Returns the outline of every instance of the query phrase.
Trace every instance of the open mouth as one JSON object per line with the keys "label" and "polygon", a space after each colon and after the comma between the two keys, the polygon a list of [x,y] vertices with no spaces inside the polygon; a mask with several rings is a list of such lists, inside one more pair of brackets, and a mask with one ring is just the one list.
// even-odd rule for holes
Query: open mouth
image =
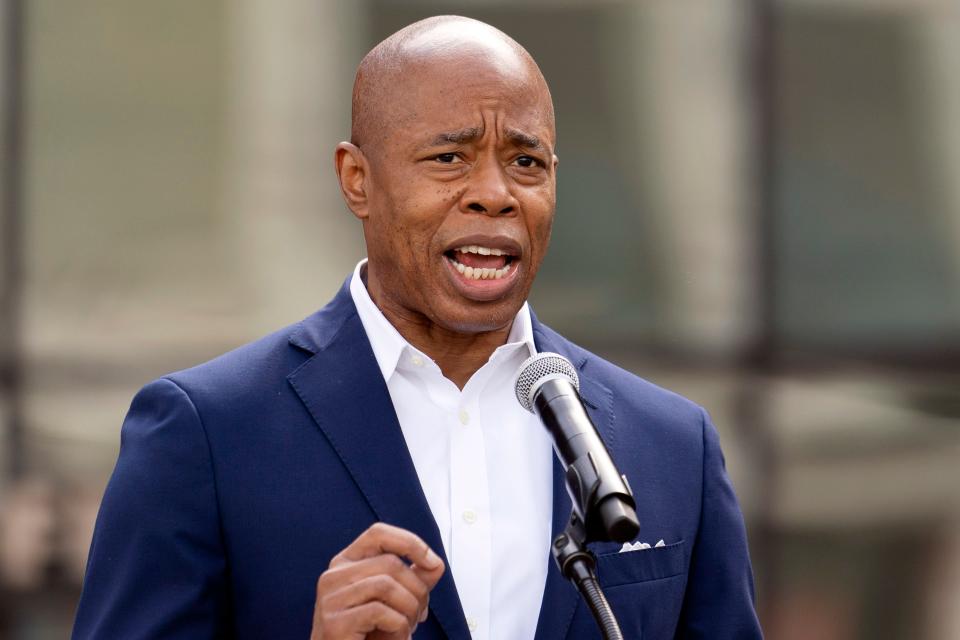
{"label": "open mouth", "polygon": [[470,280],[499,280],[507,278],[514,266],[516,257],[506,250],[497,248],[475,245],[467,245],[448,250],[444,255],[461,275]]}

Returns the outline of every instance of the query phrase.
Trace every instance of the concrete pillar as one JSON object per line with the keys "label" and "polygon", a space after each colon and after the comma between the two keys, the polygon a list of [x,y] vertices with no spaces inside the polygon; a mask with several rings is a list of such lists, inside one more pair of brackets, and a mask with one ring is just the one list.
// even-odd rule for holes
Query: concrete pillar
{"label": "concrete pillar", "polygon": [[[934,156],[932,164],[937,173],[931,177],[942,207],[942,225],[956,249],[951,253],[954,263],[953,279],[955,284],[953,291],[960,291],[960,182],[957,178],[960,174],[960,123],[956,117],[960,110],[960,5],[944,0],[927,10],[918,30],[918,65],[928,116],[924,121],[928,124],[926,141]],[[957,319],[960,323],[960,308],[956,308]]]}
{"label": "concrete pillar", "polygon": [[297,320],[323,305],[362,254],[362,237],[359,225],[342,203],[332,164],[334,144],[349,137],[350,94],[353,74],[361,55],[361,12],[356,3],[345,0],[322,2],[314,0],[239,0],[231,4],[226,175],[224,183],[224,228],[229,230],[237,267],[241,270],[250,294],[245,310],[257,332],[267,331]]}
{"label": "concrete pillar", "polygon": [[744,3],[731,0],[703,0],[688,2],[658,0],[638,4],[634,56],[643,117],[641,146],[652,160],[652,173],[646,181],[661,247],[664,298],[658,323],[663,340],[681,347],[712,351],[735,349],[746,337],[752,317],[750,291],[752,204],[748,197],[751,141],[748,127],[749,87],[745,81],[745,51],[743,47],[746,15]]}

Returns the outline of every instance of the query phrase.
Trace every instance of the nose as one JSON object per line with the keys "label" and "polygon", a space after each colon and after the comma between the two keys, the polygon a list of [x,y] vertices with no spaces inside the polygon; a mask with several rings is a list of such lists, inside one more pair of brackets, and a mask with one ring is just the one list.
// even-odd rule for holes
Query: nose
{"label": "nose", "polygon": [[473,212],[491,215],[504,215],[516,211],[518,203],[510,189],[509,180],[499,162],[493,159],[474,165],[469,176],[469,185],[461,199],[461,209],[465,212]]}

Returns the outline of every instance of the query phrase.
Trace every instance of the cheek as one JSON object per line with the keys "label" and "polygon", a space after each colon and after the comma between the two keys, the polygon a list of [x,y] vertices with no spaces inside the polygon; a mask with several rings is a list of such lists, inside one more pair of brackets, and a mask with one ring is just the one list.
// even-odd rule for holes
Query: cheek
{"label": "cheek", "polygon": [[450,218],[449,214],[452,205],[458,199],[454,189],[448,186],[426,185],[418,185],[412,181],[403,188],[395,190],[389,199],[383,202],[384,207],[381,211],[386,223],[381,230],[381,236],[388,245],[395,248],[399,255],[394,258],[397,263],[413,266],[425,266],[435,258],[437,247],[433,246],[438,236],[438,231]]}
{"label": "cheek", "polygon": [[544,193],[542,198],[538,199],[538,205],[530,213],[528,217],[528,229],[534,254],[539,260],[546,252],[550,237],[554,218],[554,205],[555,201],[551,193]]}
{"label": "cheek", "polygon": [[429,245],[445,225],[456,223],[457,203],[462,192],[452,185],[438,184],[433,181],[423,181],[419,184],[412,181],[407,188],[403,199],[396,202],[397,217],[406,227],[405,232],[411,236],[411,241],[425,247]]}
{"label": "cheek", "polygon": [[533,249],[532,253],[533,259],[533,269],[538,270],[548,251],[552,226],[552,218],[544,221],[532,232],[532,239]]}

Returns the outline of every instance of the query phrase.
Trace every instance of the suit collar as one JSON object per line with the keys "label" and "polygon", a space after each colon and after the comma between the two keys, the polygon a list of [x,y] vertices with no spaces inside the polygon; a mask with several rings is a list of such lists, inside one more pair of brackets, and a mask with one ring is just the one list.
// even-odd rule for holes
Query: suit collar
{"label": "suit collar", "polygon": [[349,278],[347,278],[332,300],[324,307],[295,325],[292,330],[288,339],[291,345],[312,354],[316,354],[324,350],[328,344],[332,342],[347,320],[356,315],[356,310],[349,293]]}
{"label": "suit collar", "polygon": [[[314,355],[287,378],[343,462],[379,520],[416,532],[448,565],[439,531],[424,495],[404,439],[385,382],[350,294],[349,277],[330,304],[295,326],[289,338],[291,344]],[[589,360],[586,353],[539,322],[531,310],[530,315],[533,338],[538,352],[551,351],[567,357],[581,373],[581,394],[588,411],[608,447],[613,447],[612,416],[612,391],[582,373]],[[560,640],[565,637],[578,602],[577,590],[559,573],[551,557],[535,640]],[[469,639],[470,635],[449,568],[431,594],[431,610],[449,638]],[[571,509],[561,466],[554,460],[552,534],[557,535],[565,528]]]}

